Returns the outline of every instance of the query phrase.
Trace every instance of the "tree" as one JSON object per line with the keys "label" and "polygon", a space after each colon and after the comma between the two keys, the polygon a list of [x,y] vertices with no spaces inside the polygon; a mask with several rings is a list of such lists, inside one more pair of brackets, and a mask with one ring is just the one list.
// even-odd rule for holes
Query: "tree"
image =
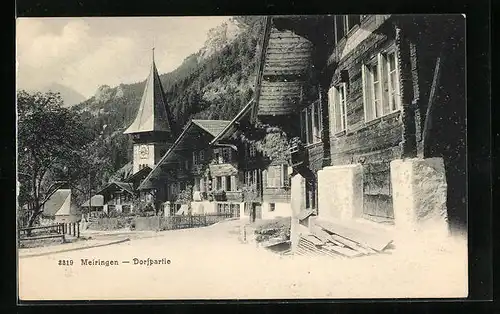
{"label": "tree", "polygon": [[27,209],[28,217],[28,227],[32,226],[41,212],[43,204],[53,191],[63,184],[57,180],[62,168],[69,168],[73,165],[78,164],[81,158],[80,151],[92,140],[92,134],[76,111],[62,107],[62,99],[59,94],[50,92],[44,93],[29,93],[23,90],[17,93],[18,125],[18,167],[20,187],[19,204]]}

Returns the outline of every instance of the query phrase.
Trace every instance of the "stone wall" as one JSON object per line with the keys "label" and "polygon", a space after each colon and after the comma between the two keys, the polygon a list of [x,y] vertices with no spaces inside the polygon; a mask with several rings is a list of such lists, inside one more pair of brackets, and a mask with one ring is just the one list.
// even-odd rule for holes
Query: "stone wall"
{"label": "stone wall", "polygon": [[334,166],[325,167],[318,172],[318,216],[322,219],[339,219],[346,220],[355,218],[361,216],[363,211],[363,167],[359,164],[352,164],[354,165]]}

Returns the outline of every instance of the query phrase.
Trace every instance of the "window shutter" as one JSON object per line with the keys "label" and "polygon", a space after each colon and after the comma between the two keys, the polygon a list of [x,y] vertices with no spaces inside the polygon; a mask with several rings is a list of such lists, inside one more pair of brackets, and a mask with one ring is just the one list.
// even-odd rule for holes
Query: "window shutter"
{"label": "window shutter", "polygon": [[262,172],[263,186],[266,186],[267,188],[268,185],[267,170],[263,170]]}
{"label": "window shutter", "polygon": [[281,168],[281,177],[282,185],[283,187],[287,187],[289,186],[288,177],[288,165],[284,164],[283,164]]}
{"label": "window shutter", "polygon": [[343,83],[341,87],[343,89],[343,93],[344,97],[340,105],[341,107],[341,112],[342,118],[341,116],[342,126],[342,130],[348,129],[347,128],[347,84],[345,83]]}
{"label": "window shutter", "polygon": [[380,76],[381,88],[381,103],[382,101],[381,108],[382,108],[381,115],[387,114],[389,111],[389,99],[388,90],[389,86],[387,66],[387,59],[382,54],[378,54],[378,63]]}
{"label": "window shutter", "polygon": [[362,65],[362,73],[363,91],[364,111],[365,121],[370,121],[373,117],[373,106],[371,97],[372,89],[372,85],[370,73],[367,73],[368,69],[367,69],[366,65]]}
{"label": "window shutter", "polygon": [[335,105],[334,101],[335,97],[335,88],[333,87],[331,87],[328,92],[328,100],[329,118],[330,134],[332,137],[335,133],[334,129],[335,113]]}
{"label": "window shutter", "polygon": [[231,176],[231,191],[235,191],[238,190],[236,185],[237,183],[236,176]]}

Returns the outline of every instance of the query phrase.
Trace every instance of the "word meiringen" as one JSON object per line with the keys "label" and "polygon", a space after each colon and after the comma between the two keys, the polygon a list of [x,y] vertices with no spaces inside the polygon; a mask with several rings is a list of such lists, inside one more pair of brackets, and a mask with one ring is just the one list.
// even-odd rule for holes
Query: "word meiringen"
{"label": "word meiringen", "polygon": [[81,265],[86,266],[114,266],[119,265],[119,262],[116,260],[110,260],[92,259],[81,259]]}

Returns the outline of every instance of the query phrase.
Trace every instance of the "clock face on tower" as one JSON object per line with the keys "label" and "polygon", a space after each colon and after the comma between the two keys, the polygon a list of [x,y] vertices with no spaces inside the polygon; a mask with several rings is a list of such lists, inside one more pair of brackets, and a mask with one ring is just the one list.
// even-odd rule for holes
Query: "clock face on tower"
{"label": "clock face on tower", "polygon": [[139,151],[140,157],[144,159],[148,157],[149,153],[149,147],[146,145],[141,145],[139,149]]}

